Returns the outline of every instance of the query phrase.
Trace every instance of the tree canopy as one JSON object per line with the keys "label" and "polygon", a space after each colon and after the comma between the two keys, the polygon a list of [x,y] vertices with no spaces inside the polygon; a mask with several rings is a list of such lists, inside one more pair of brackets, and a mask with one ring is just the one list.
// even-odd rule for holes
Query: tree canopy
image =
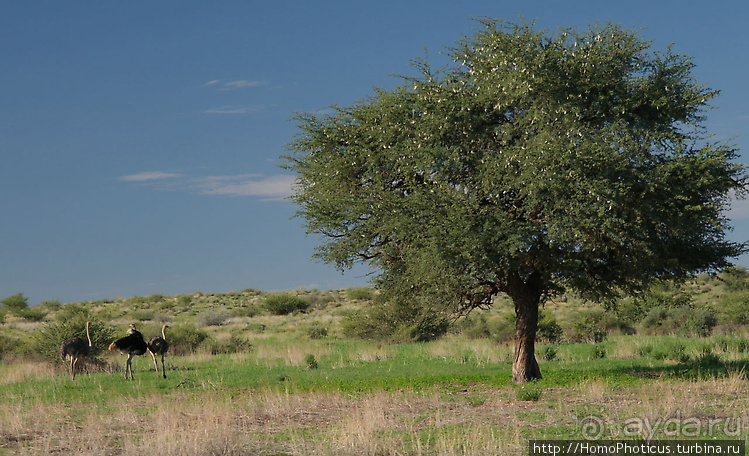
{"label": "tree canopy", "polygon": [[434,72],[426,60],[414,62],[419,73],[392,89],[376,89],[373,94],[349,107],[334,106],[331,113],[297,115],[300,134],[292,144],[285,165],[299,175],[294,199],[309,231],[327,236],[316,255],[344,269],[361,260],[379,270],[378,284],[388,296],[459,312],[491,304],[493,296],[504,292],[514,300],[517,318],[515,382],[541,378],[533,353],[539,302],[556,291],[570,289],[595,300],[642,288],[654,279],[669,279],[722,268],[747,247],[725,239],[730,227],[724,212],[732,194],[745,195],[746,176],[733,145],[711,141],[703,125],[710,101],[719,93],[695,81],[690,57],[668,50],[656,51],[635,31],[611,24],[593,26],[585,30],[537,31],[533,23],[514,24],[486,18],[475,33],[460,40],[448,53],[453,63]]}

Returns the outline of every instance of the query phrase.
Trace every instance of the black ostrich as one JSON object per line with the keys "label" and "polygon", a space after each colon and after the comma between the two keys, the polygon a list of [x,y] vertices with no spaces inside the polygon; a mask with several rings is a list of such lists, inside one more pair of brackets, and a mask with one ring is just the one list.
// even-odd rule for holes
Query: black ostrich
{"label": "black ostrich", "polygon": [[161,337],[157,336],[151,339],[148,344],[148,349],[153,359],[154,363],[156,369],[157,377],[159,376],[159,370],[158,363],[156,357],[157,353],[161,355],[161,361],[163,378],[166,378],[165,368],[164,361],[164,357],[170,347],[166,340],[165,335],[165,329],[169,327],[168,325],[164,324],[162,328],[162,333]]}
{"label": "black ostrich", "polygon": [[128,336],[121,338],[110,344],[109,349],[111,351],[118,350],[122,353],[128,355],[126,366],[125,378],[128,379],[128,372],[131,380],[134,380],[131,363],[133,357],[137,355],[143,355],[147,349],[147,345],[141,333],[137,331],[134,324],[131,324],[128,332]]}
{"label": "black ostrich", "polygon": [[92,349],[92,344],[89,332],[90,321],[86,321],[86,334],[88,341],[88,345],[84,340],[79,337],[73,337],[62,342],[61,346],[60,355],[63,360],[70,360],[70,369],[72,380],[75,380],[75,367],[79,359],[88,356]]}

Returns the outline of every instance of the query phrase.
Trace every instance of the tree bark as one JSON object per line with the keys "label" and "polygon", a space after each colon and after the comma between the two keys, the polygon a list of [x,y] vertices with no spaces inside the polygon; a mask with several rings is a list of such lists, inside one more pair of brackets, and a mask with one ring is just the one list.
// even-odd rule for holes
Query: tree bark
{"label": "tree bark", "polygon": [[539,307],[540,299],[543,293],[543,287],[538,277],[531,276],[527,281],[523,281],[516,273],[511,279],[508,293],[514,302],[516,315],[516,326],[513,370],[513,383],[522,383],[542,378],[539,366],[535,357],[535,343],[538,324]]}

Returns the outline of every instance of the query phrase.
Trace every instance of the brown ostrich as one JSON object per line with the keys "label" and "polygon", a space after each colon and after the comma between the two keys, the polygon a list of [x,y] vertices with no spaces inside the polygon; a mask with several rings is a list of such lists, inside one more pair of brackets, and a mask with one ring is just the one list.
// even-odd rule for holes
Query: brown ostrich
{"label": "brown ostrich", "polygon": [[125,378],[128,379],[128,372],[130,380],[134,380],[131,363],[133,357],[143,355],[147,350],[147,345],[141,333],[137,331],[134,324],[131,324],[126,337],[121,338],[110,344],[109,349],[111,351],[118,350],[122,353],[128,355],[126,366]]}
{"label": "brown ostrich", "polygon": [[148,349],[153,359],[154,363],[156,369],[157,377],[159,376],[159,370],[158,363],[156,357],[157,353],[161,355],[161,361],[163,378],[166,378],[165,368],[164,361],[164,357],[170,347],[165,337],[165,329],[169,327],[168,325],[164,324],[162,328],[161,337],[157,336],[151,339],[148,344]]}
{"label": "brown ostrich", "polygon": [[61,346],[60,355],[63,360],[70,360],[70,369],[72,380],[75,380],[75,368],[79,359],[88,356],[91,352],[92,348],[92,344],[89,331],[90,321],[86,321],[86,334],[88,341],[88,345],[84,340],[79,337],[73,337],[62,342]]}

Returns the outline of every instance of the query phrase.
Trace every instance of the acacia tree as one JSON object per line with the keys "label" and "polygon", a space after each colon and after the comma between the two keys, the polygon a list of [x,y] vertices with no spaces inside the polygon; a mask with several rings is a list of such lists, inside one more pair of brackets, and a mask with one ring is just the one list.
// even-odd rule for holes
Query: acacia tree
{"label": "acacia tree", "polygon": [[514,24],[486,19],[474,35],[462,38],[448,53],[453,63],[433,73],[427,62],[417,61],[418,74],[392,89],[381,89],[350,107],[333,107],[333,114],[303,114],[296,117],[301,131],[289,148],[285,166],[299,174],[294,199],[309,231],[327,236],[315,255],[343,269],[364,261],[381,272],[376,282],[388,296],[458,312],[491,305],[492,297],[503,292],[513,300],[517,319],[512,381],[519,382],[542,378],[534,353],[539,305],[555,292],[571,289],[590,299],[604,299],[641,289],[655,279],[680,279],[694,273],[720,269],[746,250],[746,245],[727,241],[728,222],[723,214],[733,192],[743,197],[746,176],[733,145],[711,142],[703,125],[709,101],[718,94],[693,80],[691,59],[668,50],[656,51],[634,31],[610,24],[579,30],[536,31],[532,23]]}

